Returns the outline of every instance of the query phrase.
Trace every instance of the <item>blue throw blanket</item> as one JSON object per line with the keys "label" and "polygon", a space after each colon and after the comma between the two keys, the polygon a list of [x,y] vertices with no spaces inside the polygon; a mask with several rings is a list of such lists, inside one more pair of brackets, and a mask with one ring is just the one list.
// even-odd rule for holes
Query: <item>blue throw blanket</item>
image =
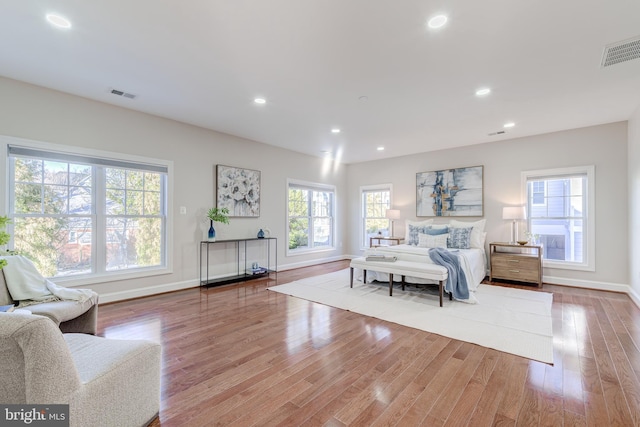
{"label": "blue throw blanket", "polygon": [[444,266],[448,272],[448,278],[445,285],[445,291],[452,292],[454,299],[469,300],[469,291],[466,276],[460,264],[459,255],[451,252],[443,248],[430,248],[429,253],[430,259],[437,265]]}

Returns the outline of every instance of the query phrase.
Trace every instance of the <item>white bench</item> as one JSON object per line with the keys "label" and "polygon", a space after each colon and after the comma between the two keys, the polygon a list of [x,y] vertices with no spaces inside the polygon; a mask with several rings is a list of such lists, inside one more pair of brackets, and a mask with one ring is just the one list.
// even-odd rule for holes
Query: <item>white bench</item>
{"label": "white bench", "polygon": [[[438,281],[439,287],[440,306],[443,307],[443,300],[444,284],[448,277],[448,273],[446,268],[442,266],[431,264],[408,261],[397,260],[393,262],[379,261],[367,261],[365,257],[360,257],[352,260],[350,264],[350,287],[353,288],[353,282],[354,268],[358,268],[363,270],[363,282],[366,283],[366,271],[369,270],[389,274],[389,295],[392,296],[393,284],[393,275],[401,275],[401,279],[402,290],[405,290],[405,277],[407,276]],[[449,292],[449,299],[452,300],[452,296]]]}

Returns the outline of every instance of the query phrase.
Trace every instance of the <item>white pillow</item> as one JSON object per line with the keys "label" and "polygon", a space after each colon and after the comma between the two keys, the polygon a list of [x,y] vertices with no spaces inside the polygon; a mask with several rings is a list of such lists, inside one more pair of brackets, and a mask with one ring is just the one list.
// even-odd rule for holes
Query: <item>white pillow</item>
{"label": "white pillow", "polygon": [[450,220],[450,226],[457,228],[462,228],[473,227],[470,238],[470,247],[484,249],[485,238],[486,234],[484,232],[485,225],[486,223],[486,219],[475,221],[466,221]]}
{"label": "white pillow", "polygon": [[431,235],[420,233],[418,236],[418,247],[437,248],[447,248],[447,239],[450,234]]}

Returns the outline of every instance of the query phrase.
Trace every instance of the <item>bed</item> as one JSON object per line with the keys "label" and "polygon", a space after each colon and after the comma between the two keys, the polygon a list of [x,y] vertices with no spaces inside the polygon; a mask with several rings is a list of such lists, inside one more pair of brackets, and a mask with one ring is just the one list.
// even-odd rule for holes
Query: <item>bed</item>
{"label": "bed", "polygon": [[[365,251],[365,256],[373,254],[393,256],[401,260],[434,264],[429,254],[430,248],[442,248],[459,255],[460,266],[465,276],[469,291],[473,293],[486,276],[487,268],[487,261],[484,247],[486,234],[484,228],[486,220],[464,221],[451,220],[446,223],[434,224],[433,220],[417,221],[406,221],[405,244],[370,248]],[[368,270],[367,281],[379,281],[388,282],[388,274]],[[405,277],[406,282],[420,284],[436,283],[436,282],[413,277]]]}

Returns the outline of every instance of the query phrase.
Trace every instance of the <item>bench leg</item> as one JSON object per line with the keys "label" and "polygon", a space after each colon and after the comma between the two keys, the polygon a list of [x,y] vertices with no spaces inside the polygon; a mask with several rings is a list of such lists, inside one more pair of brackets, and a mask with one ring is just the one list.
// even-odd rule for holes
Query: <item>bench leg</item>
{"label": "bench leg", "polygon": [[402,282],[401,280],[402,290],[405,291],[405,275],[403,275],[401,276]]}
{"label": "bench leg", "polygon": [[440,280],[439,283],[439,291],[440,307],[443,307],[443,290],[444,284],[442,280]]}
{"label": "bench leg", "polygon": [[367,283],[367,279],[366,276],[367,272],[366,269],[363,269],[363,283],[365,284]]}
{"label": "bench leg", "polygon": [[350,269],[350,288],[353,288],[353,283],[354,269],[352,266]]}
{"label": "bench leg", "polygon": [[389,276],[389,296],[392,296],[393,282],[393,274],[390,273]]}

